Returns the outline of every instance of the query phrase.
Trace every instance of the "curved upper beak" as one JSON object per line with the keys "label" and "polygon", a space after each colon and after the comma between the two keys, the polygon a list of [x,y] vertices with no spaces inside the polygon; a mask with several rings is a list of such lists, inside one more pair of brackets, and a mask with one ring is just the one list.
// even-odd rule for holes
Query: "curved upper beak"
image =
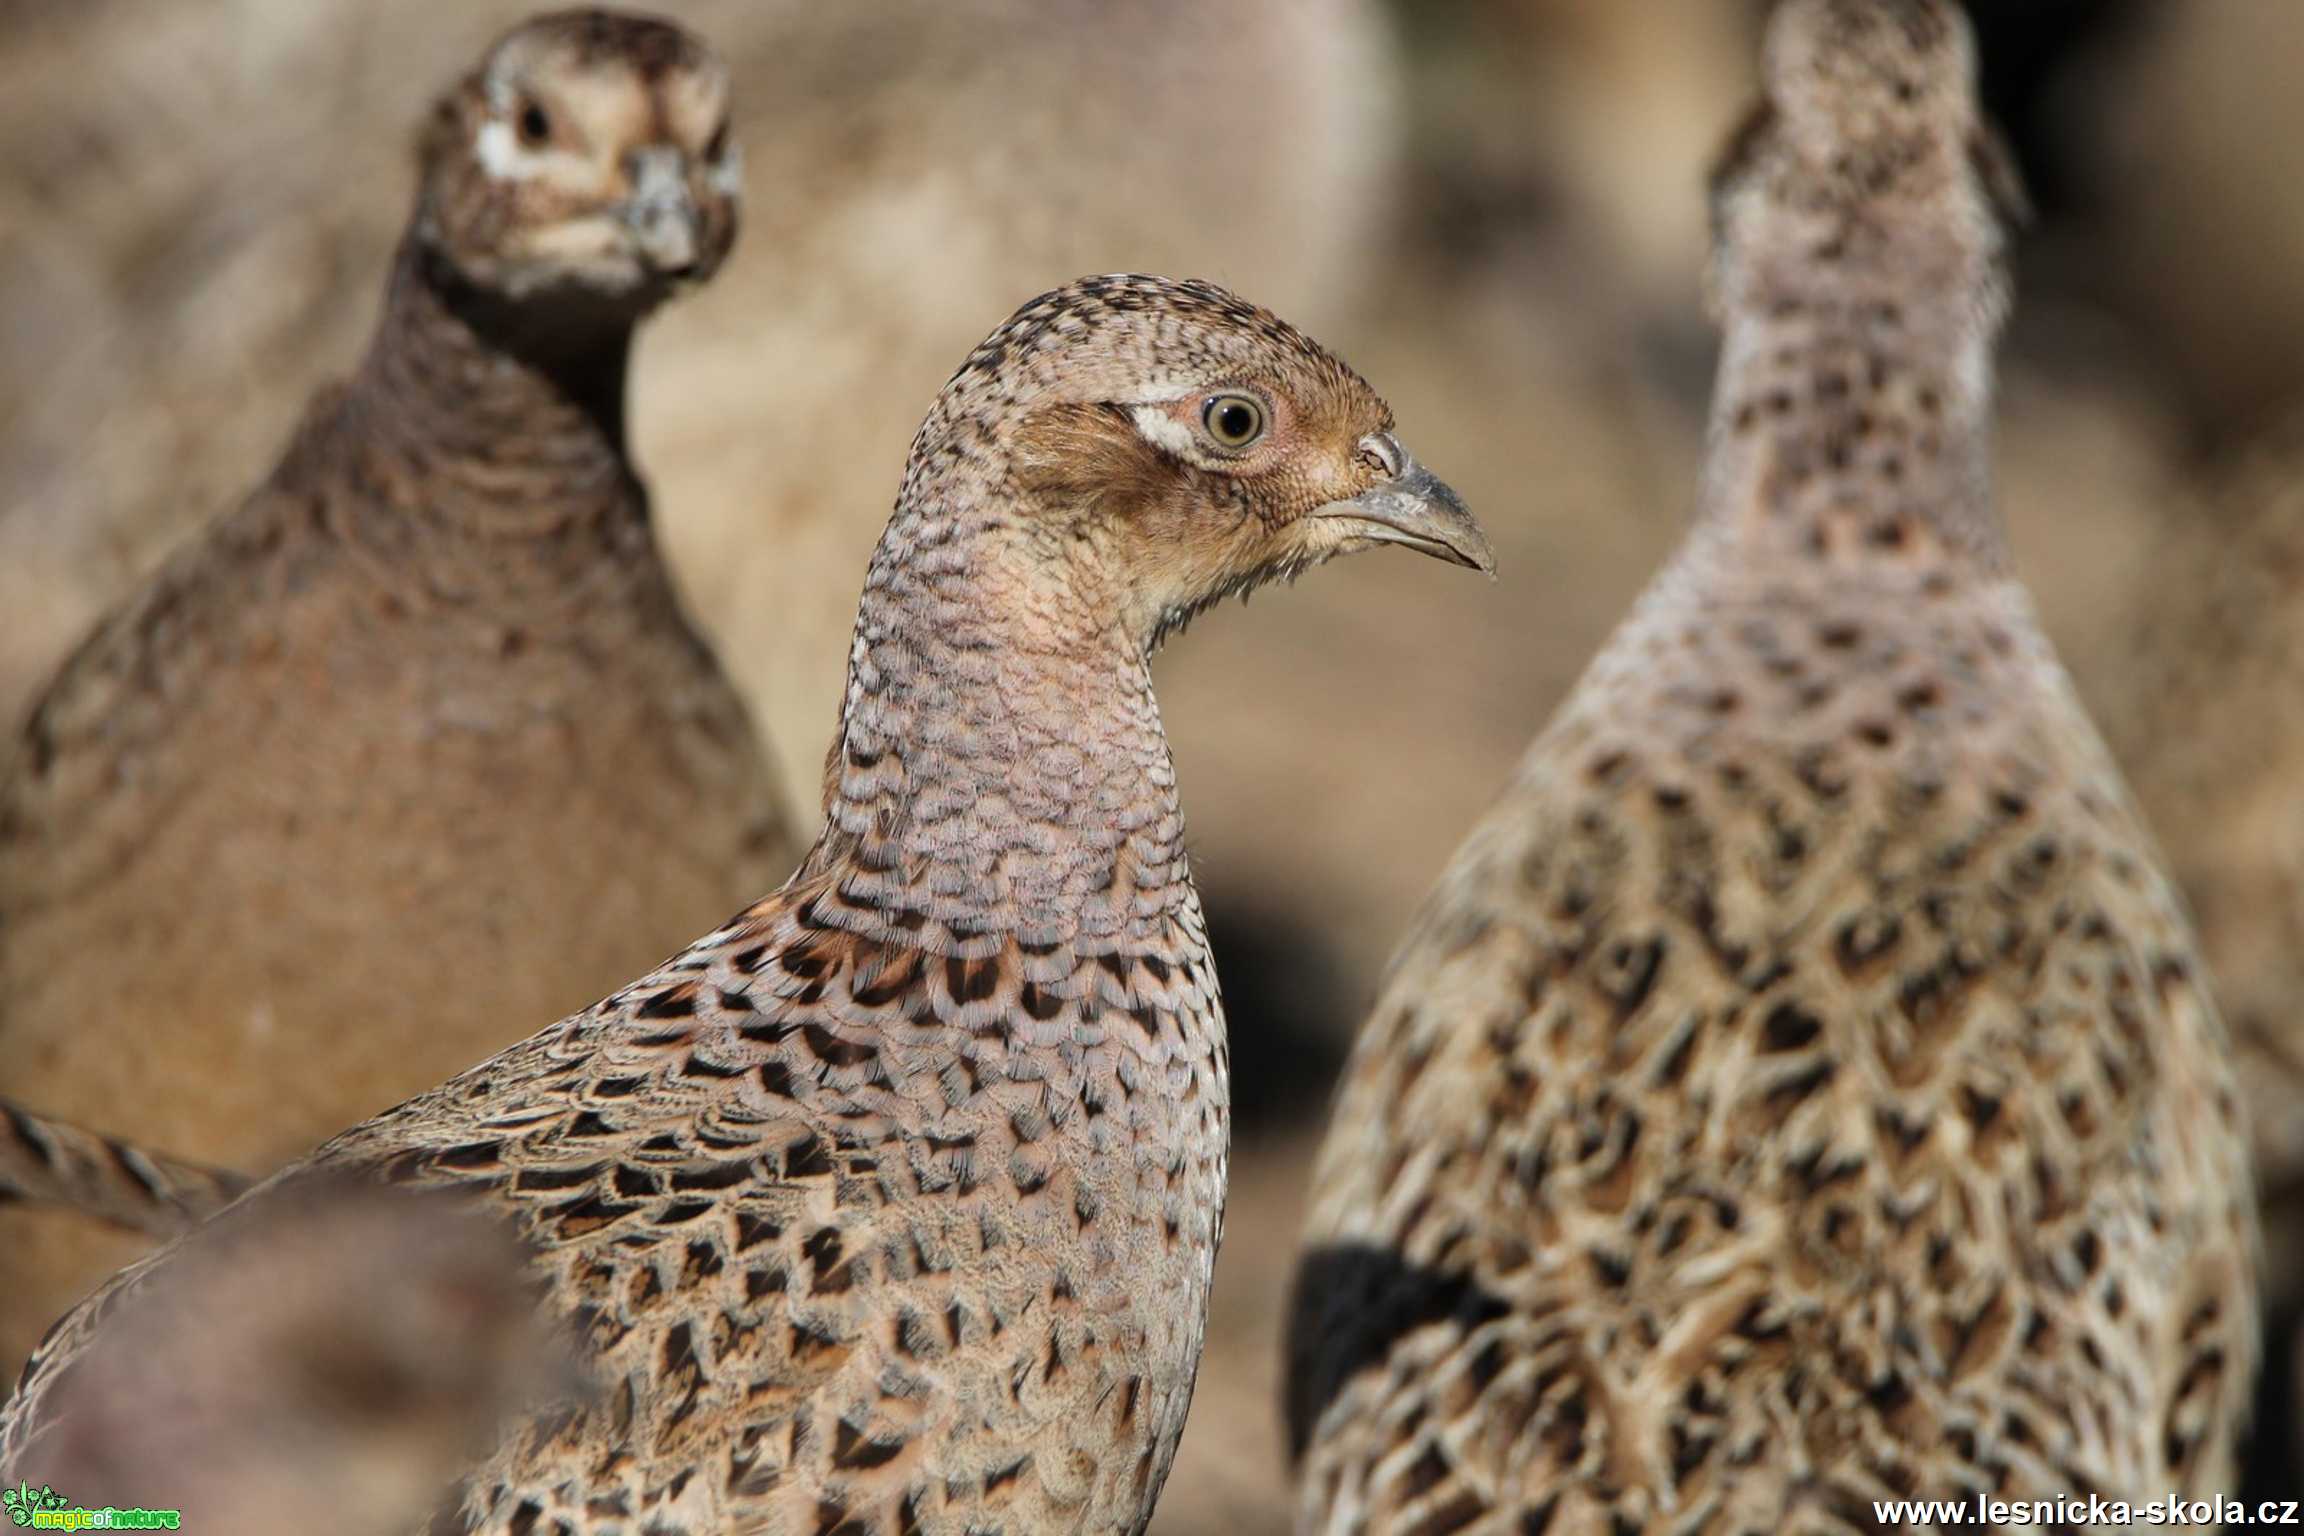
{"label": "curved upper beak", "polygon": [[633,150],[628,163],[631,191],[622,208],[621,215],[639,252],[656,271],[672,276],[687,274],[697,266],[700,254],[700,214],[688,184],[685,156],[676,148],[659,145]]}
{"label": "curved upper beak", "polygon": [[1375,433],[1362,440],[1361,447],[1381,460],[1391,472],[1385,479],[1356,496],[1322,505],[1311,516],[1349,524],[1348,535],[1370,541],[1402,544],[1416,551],[1494,575],[1496,559],[1485,535],[1456,492],[1413,458],[1391,433]]}

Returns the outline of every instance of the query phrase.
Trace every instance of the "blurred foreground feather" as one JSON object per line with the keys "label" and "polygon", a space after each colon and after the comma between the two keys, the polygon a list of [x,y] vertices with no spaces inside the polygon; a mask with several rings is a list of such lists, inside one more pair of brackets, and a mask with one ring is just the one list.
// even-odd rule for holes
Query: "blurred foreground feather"
{"label": "blurred foreground feather", "polygon": [[121,1291],[105,1334],[59,1381],[42,1449],[43,1481],[78,1505],[182,1509],[186,1526],[268,1536],[297,1536],[319,1529],[371,1536],[416,1528],[451,1491],[453,1477],[516,1411],[584,1390],[567,1347],[537,1322],[521,1246],[507,1230],[446,1197],[321,1178],[284,1184],[227,1211]]}

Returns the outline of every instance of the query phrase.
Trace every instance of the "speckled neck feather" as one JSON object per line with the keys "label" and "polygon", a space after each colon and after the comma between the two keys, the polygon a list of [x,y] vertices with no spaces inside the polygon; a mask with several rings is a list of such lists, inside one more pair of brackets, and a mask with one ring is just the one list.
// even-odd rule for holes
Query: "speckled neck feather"
{"label": "speckled neck feather", "polygon": [[1001,495],[1017,495],[1012,473],[979,445],[955,454],[911,486],[871,565],[860,607],[841,729],[828,764],[824,861],[837,850],[846,868],[839,881],[860,930],[886,939],[906,934],[934,952],[983,955],[1009,939],[1032,947],[1070,945],[1085,958],[1147,940],[1171,921],[1188,887],[1174,774],[1143,650],[1076,585],[1078,573],[1012,557],[1025,534]]}
{"label": "speckled neck feather", "polygon": [[1984,571],[2006,569],[2005,529],[1991,502],[1989,458],[1993,349],[2008,297],[2001,232],[1970,159],[1987,152],[1925,117],[1874,123],[1867,137],[1811,143],[1770,109],[1749,126],[1718,174],[1722,244],[1714,272],[1723,339],[1698,516],[1700,558],[1733,543],[1774,564],[1784,553],[1844,575],[1859,568],[1908,565],[1919,542]]}

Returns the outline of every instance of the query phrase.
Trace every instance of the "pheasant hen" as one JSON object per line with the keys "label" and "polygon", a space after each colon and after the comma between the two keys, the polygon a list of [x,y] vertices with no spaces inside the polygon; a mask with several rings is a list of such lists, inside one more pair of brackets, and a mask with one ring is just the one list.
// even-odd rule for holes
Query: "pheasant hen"
{"label": "pheasant hen", "polygon": [[2257,1346],[2252,1201],[2230,1051],[2177,899],[2012,570],[1987,484],[1992,346],[2007,302],[2003,226],[2014,187],[1977,114],[1967,25],[1951,0],[1786,0],[1766,36],[1766,103],[1732,144],[1715,188],[1714,297],[1726,334],[1695,527],[1576,688],[1440,883],[1362,1032],[1321,1156],[1291,1319],[1288,1382],[1299,1530],[1308,1533],[1862,1532],[1915,1522],[1875,1503],[1904,1498],[2029,1500],[2137,1500],[2226,1491]]}
{"label": "pheasant hen", "polygon": [[[1346,366],[1277,318],[1207,284],[1124,276],[1086,279],[1030,303],[969,356],[922,424],[860,602],[839,732],[826,761],[824,834],[786,886],[624,990],[331,1142],[282,1180],[347,1169],[422,1186],[470,1186],[517,1215],[602,1381],[602,1404],[534,1418],[468,1479],[462,1516],[474,1531],[798,1532],[820,1536],[1141,1532],[1176,1448],[1199,1354],[1227,1171],[1227,1056],[1219,1003],[1147,660],[1156,645],[1206,606],[1347,551],[1390,542],[1481,569],[1493,560],[1461,502],[1401,447],[1385,404]],[[65,1319],[0,1423],[0,1474],[36,1482],[63,1424],[48,1408],[119,1299],[168,1282],[167,1249]],[[431,990],[463,981],[410,954]]]}
{"label": "pheasant hen", "polygon": [[[624,447],[624,393],[634,327],[666,298],[711,276],[733,241],[738,173],[722,67],[701,42],[665,22],[590,10],[543,15],[509,34],[440,99],[422,134],[419,192],[368,355],[347,383],[317,398],[271,478],[187,546],[67,660],[0,768],[0,1057],[13,1090],[90,1127],[258,1173],[516,1038],[519,1023],[581,1006],[788,872],[797,856],[738,696],[683,615],[651,531],[648,500]],[[136,1249],[60,1211],[0,1212],[0,1362],[12,1370],[48,1322]],[[417,957],[455,984],[410,986]]]}

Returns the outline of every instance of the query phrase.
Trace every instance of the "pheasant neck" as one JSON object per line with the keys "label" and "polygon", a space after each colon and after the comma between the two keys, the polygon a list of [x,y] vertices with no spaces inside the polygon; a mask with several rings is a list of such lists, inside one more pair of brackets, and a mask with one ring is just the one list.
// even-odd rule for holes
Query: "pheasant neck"
{"label": "pheasant neck", "polygon": [[1932,240],[1913,216],[1861,210],[1813,217],[1790,227],[1754,231],[1726,264],[1723,346],[1693,550],[1732,561],[1758,561],[1779,576],[1805,567],[1831,580],[1886,578],[1948,563],[1994,573],[2007,566],[2006,540],[1989,493],[1989,426],[1999,278],[1956,242]]}
{"label": "pheasant neck", "polygon": [[[1093,566],[1036,548],[1030,524],[1009,509],[913,484],[873,559],[860,605],[839,735],[826,768],[826,830],[810,869],[836,878],[836,921],[879,937],[969,956],[1007,944],[1085,954],[1124,952],[1160,943],[1190,892],[1172,760],[1156,707],[1145,653],[1110,616],[1117,610]],[[930,518],[915,507],[960,508]]]}
{"label": "pheasant neck", "polygon": [[474,290],[416,240],[409,240],[395,263],[382,322],[342,407],[352,442],[374,445],[367,457],[368,480],[391,515],[405,523],[399,535],[481,543],[517,563],[519,546],[592,558],[602,541],[625,546],[647,517],[646,497],[631,468],[624,444],[624,389],[636,311],[578,298],[519,305]]}

